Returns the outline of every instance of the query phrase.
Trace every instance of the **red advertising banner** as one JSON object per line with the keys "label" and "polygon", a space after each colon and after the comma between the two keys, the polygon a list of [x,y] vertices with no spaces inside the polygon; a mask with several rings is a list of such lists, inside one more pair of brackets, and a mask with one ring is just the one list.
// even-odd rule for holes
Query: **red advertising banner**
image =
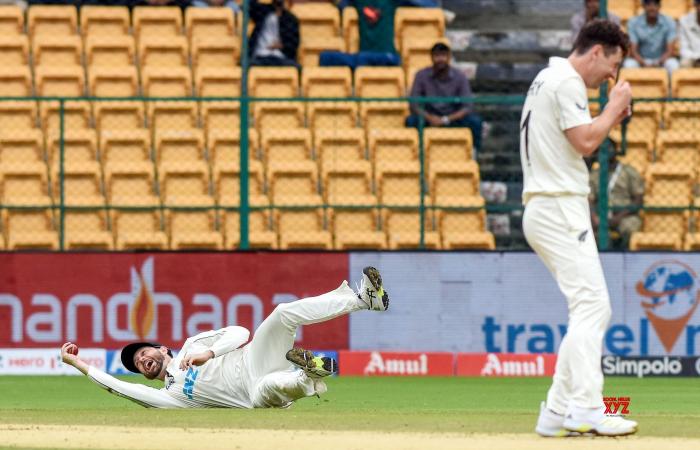
{"label": "red advertising banner", "polygon": [[[71,254],[21,254],[4,253],[0,257],[0,348],[39,347],[57,347],[66,341],[73,341],[84,347],[116,349],[133,340],[154,340],[178,349],[186,338],[200,332],[232,325],[241,325],[253,331],[278,304],[323,293],[337,288],[348,275],[348,255],[321,253],[255,253]],[[342,317],[325,323],[302,327],[297,334],[297,344],[309,348],[348,348],[348,318]]]}
{"label": "red advertising banner", "polygon": [[461,376],[489,376],[487,377],[514,376],[528,377],[537,376],[553,376],[556,362],[556,354],[519,354],[497,353],[459,353],[456,358],[456,375]]}
{"label": "red advertising banner", "polygon": [[454,354],[450,353],[420,352],[388,352],[342,351],[339,354],[339,367],[341,375],[397,376],[452,376],[454,372]]}

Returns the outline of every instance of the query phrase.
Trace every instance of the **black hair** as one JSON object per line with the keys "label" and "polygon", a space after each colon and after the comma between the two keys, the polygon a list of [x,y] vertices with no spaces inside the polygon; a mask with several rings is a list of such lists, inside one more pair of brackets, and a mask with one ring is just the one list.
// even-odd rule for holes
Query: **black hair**
{"label": "black hair", "polygon": [[437,42],[431,49],[431,54],[440,53],[445,53],[450,51],[450,48],[445,44],[441,42]]}
{"label": "black hair", "polygon": [[618,48],[622,49],[623,55],[626,55],[629,49],[629,36],[615,23],[606,19],[594,19],[583,26],[575,41],[573,50],[578,54],[582,54],[586,52],[596,45],[602,45],[606,55],[612,54]]}

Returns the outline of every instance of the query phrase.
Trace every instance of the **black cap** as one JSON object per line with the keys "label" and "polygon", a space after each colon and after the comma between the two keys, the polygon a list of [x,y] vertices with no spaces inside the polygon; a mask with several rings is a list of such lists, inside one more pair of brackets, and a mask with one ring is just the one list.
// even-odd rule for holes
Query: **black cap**
{"label": "black cap", "polygon": [[437,42],[431,49],[431,54],[445,52],[449,52],[450,50],[449,46],[442,42]]}
{"label": "black cap", "polygon": [[[134,362],[134,355],[140,348],[144,347],[148,347],[159,348],[163,346],[159,343],[147,342],[135,342],[125,346],[121,352],[121,361],[124,367],[130,371],[136,373],[141,373],[137,368]],[[172,353],[170,349],[168,349],[167,353],[172,359]]]}

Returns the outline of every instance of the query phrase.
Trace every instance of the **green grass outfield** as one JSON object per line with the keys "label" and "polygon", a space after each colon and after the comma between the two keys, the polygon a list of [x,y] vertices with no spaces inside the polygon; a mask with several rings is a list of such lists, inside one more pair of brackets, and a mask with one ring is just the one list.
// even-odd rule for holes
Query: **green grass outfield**
{"label": "green grass outfield", "polygon": [[[329,392],[320,399],[314,398],[303,399],[287,410],[271,409],[245,410],[162,410],[146,409],[102,390],[83,376],[65,377],[0,376],[0,423],[198,427],[207,428],[316,429],[444,432],[532,433],[540,400],[544,398],[550,382],[549,378],[481,378],[339,377],[328,380]],[[606,378],[605,395],[631,397],[630,417],[640,421],[640,436],[700,437],[700,392],[698,379],[688,378]],[[124,377],[129,381],[144,380],[139,377]]]}

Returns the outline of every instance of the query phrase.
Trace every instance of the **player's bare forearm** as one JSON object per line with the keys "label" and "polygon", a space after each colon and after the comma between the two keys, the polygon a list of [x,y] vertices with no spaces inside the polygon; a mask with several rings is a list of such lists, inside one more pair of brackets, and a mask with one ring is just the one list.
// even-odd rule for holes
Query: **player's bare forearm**
{"label": "player's bare forearm", "polygon": [[63,362],[74,367],[82,373],[86,375],[88,374],[89,366],[77,356],[79,350],[77,345],[70,342],[66,342],[61,349],[61,357]]}

